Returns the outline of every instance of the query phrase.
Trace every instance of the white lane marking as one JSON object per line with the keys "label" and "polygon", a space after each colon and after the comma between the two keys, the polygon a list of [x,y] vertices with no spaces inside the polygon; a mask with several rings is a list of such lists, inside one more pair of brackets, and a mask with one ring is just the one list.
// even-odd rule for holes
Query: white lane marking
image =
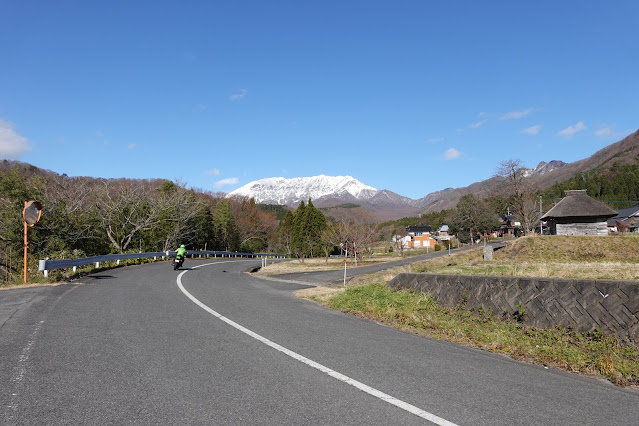
{"label": "white lane marking", "polygon": [[[438,425],[447,426],[457,426],[456,424],[446,420],[401,400],[391,396],[331,369],[288,349],[252,331],[220,314],[200,301],[191,294],[183,287],[181,278],[188,271],[184,271],[177,276],[177,284],[181,291],[198,306],[229,325],[242,332],[252,337],[268,346],[281,352],[296,360],[316,369],[338,380],[342,381],[360,390],[411,413]],[[193,267],[193,269],[204,266],[213,265],[221,263],[233,262],[235,261],[227,261],[204,264]]]}

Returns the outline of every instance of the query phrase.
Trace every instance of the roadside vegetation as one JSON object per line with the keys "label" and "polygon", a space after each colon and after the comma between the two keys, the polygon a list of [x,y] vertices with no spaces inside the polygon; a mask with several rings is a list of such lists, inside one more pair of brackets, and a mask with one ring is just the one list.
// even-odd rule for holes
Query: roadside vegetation
{"label": "roadside vegetation", "polygon": [[407,290],[391,290],[385,285],[400,272],[421,272],[478,275],[507,275],[599,279],[639,279],[639,236],[577,237],[538,236],[513,239],[508,246],[495,252],[495,261],[483,262],[482,249],[455,254],[352,279],[344,289],[335,286],[299,291],[298,296],[313,300],[326,306],[424,336],[453,342],[509,356],[522,361],[605,379],[619,386],[639,386],[639,347],[596,329],[582,334],[563,327],[542,329],[526,326],[525,317],[516,322],[509,318],[491,317],[487,313],[462,306],[452,309],[440,306],[430,295]]}

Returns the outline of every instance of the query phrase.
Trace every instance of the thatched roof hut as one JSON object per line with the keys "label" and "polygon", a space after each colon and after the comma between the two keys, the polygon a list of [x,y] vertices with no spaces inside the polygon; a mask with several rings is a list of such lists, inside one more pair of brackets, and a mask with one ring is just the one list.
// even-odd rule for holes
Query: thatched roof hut
{"label": "thatched roof hut", "polygon": [[594,199],[586,194],[586,190],[566,190],[564,198],[545,214],[541,218],[549,223],[551,234],[556,235],[608,235],[607,219],[616,216],[617,212],[606,205]]}

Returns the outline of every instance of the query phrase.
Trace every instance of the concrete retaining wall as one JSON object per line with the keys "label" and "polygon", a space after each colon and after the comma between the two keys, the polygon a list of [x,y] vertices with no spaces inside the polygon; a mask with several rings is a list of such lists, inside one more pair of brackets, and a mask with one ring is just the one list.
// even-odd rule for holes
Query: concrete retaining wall
{"label": "concrete retaining wall", "polygon": [[537,327],[553,327],[557,325],[572,327],[577,331],[586,331],[598,328],[605,332],[612,332],[627,340],[635,343],[639,342],[639,281],[593,280],[483,276],[469,276],[434,274],[413,274],[403,273],[394,278],[388,285],[393,288],[408,288],[431,294],[442,306],[455,307],[464,301],[468,307],[481,308],[486,312],[492,311],[493,315],[500,316],[507,310],[511,315],[519,310],[518,306],[521,302],[526,313],[525,324]]}

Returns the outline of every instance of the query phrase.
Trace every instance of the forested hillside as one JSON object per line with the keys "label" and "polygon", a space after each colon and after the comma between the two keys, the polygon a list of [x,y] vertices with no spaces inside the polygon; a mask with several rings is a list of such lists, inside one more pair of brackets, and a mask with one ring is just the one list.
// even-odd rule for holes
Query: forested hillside
{"label": "forested hillside", "polygon": [[73,258],[114,253],[174,250],[181,243],[191,249],[226,250],[252,252],[267,251],[275,252],[279,250],[277,233],[279,225],[275,211],[268,211],[259,207],[251,200],[244,198],[225,199],[222,194],[202,192],[189,189],[179,183],[163,180],[101,179],[82,177],[71,177],[41,170],[27,164],[4,161],[0,166],[0,265],[4,282],[22,268],[23,224],[22,211],[26,200],[39,200],[43,206],[42,220],[29,230],[29,270],[36,271],[38,259],[53,258]]}
{"label": "forested hillside", "polygon": [[[579,174],[564,182],[560,183],[554,185],[545,192],[550,197],[554,197],[558,198],[563,196],[565,190],[580,189],[586,189],[588,195],[601,201],[610,203],[611,207],[617,209],[639,203],[639,164],[626,164],[619,162],[615,162],[612,166],[588,171]],[[628,203],[621,203],[624,201],[628,201]]]}
{"label": "forested hillside", "polygon": [[4,160],[0,165],[0,271],[3,282],[18,281],[23,265],[23,236],[24,222],[22,216],[25,201],[38,200],[43,206],[42,220],[29,230],[29,274],[37,274],[38,259],[77,258],[114,253],[168,251],[184,243],[189,250],[218,250],[279,253],[302,259],[309,257],[329,256],[345,241],[357,240],[359,253],[370,253],[380,240],[390,239],[390,235],[380,235],[375,227],[352,220],[328,218],[308,200],[293,211],[284,206],[259,205],[252,199],[237,196],[228,198],[223,194],[191,189],[180,183],[167,180],[107,179],[84,177],[71,177],[40,169],[28,164]]}

